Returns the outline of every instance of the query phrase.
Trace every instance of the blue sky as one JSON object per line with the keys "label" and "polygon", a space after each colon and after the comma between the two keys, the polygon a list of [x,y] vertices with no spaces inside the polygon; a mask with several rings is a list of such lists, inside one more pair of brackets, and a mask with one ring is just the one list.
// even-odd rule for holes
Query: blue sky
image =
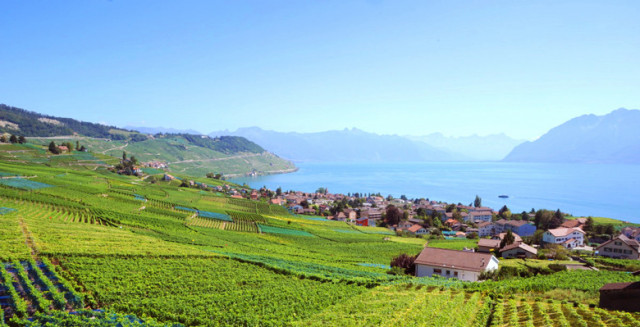
{"label": "blue sky", "polygon": [[355,127],[375,133],[420,135],[435,132],[456,136],[502,132],[516,138],[532,139],[570,118],[589,113],[604,114],[620,107],[640,109],[640,1],[221,1],[113,1],[0,1],[0,103],[48,114],[117,125],[159,126],[209,131],[254,126],[281,131],[311,132]]}

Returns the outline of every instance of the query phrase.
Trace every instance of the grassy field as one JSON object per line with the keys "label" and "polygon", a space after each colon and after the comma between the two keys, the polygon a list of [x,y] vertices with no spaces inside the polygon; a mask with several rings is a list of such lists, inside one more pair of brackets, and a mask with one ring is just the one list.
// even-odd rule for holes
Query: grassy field
{"label": "grassy field", "polygon": [[[69,156],[62,160],[27,153],[39,149],[8,145],[0,155],[0,176],[24,176],[24,181],[0,185],[0,263],[0,277],[3,314],[0,323],[12,321],[12,325],[62,324],[75,318],[67,312],[84,307],[105,312],[84,311],[82,321],[112,322],[125,319],[138,325],[267,326],[297,325],[386,326],[440,326],[511,325],[516,314],[521,325],[545,326],[547,322],[542,314],[530,315],[529,309],[543,311],[552,319],[565,319],[570,322],[601,323],[606,326],[637,323],[639,317],[559,302],[536,304],[535,297],[561,300],[577,294],[587,303],[597,302],[597,290],[606,281],[632,281],[640,278],[623,272],[565,272],[544,276],[478,283],[463,282],[451,279],[427,278],[388,274],[391,259],[403,253],[414,255],[423,249],[427,239],[397,237],[385,228],[357,227],[341,222],[321,220],[289,214],[284,208],[257,201],[231,198],[223,194],[178,186],[179,182],[158,182],[151,184],[140,178],[118,175],[105,170],[96,162],[106,158],[100,154]],[[477,240],[429,240],[427,246],[455,249],[476,248]],[[549,262],[538,260],[502,260],[502,266],[548,266]],[[499,298],[499,294],[517,294],[515,306],[511,298]],[[453,303],[456,312],[442,315]]]}

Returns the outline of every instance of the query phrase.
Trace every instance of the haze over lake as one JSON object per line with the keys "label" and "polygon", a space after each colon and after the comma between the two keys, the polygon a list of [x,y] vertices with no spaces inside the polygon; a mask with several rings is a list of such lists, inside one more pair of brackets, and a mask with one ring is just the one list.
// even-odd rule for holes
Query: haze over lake
{"label": "haze over lake", "polygon": [[[564,212],[582,216],[602,216],[640,223],[640,212],[637,207],[640,191],[637,184],[640,179],[640,165],[581,164],[481,162],[454,162],[450,163],[296,163],[300,170],[295,173],[234,179],[233,182],[246,183],[255,188],[266,186],[274,191],[279,185],[284,190],[298,190],[312,193],[319,187],[327,187],[331,193],[380,193],[385,196],[389,194],[398,197],[403,194],[410,198],[428,198],[433,200],[467,204],[472,203],[476,194],[481,196],[483,205],[498,209],[505,204],[514,212],[528,211],[532,208],[560,209]],[[502,194],[509,195],[508,199],[497,198]]]}

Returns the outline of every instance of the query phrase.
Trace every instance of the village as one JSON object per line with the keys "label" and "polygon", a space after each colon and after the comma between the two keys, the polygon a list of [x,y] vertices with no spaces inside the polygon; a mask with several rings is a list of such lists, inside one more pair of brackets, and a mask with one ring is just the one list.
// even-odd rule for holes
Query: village
{"label": "village", "polygon": [[[402,254],[410,260],[407,266],[399,266],[417,277],[454,278],[463,281],[478,281],[495,278],[516,278],[523,273],[500,269],[510,260],[550,260],[563,265],[548,264],[555,269],[598,270],[590,258],[602,258],[640,260],[640,227],[630,226],[616,229],[613,225],[597,223],[590,217],[573,217],[558,210],[532,210],[528,212],[513,213],[505,206],[497,210],[482,205],[479,195],[468,205],[421,199],[396,198],[379,194],[349,194],[331,193],[325,188],[320,188],[315,192],[271,190],[265,187],[258,189],[234,186],[228,183],[214,186],[191,180],[181,180],[181,186],[223,193],[233,198],[266,202],[284,207],[292,214],[302,217],[344,222],[356,226],[384,227],[399,237],[425,239],[425,246],[421,252],[414,256]],[[621,301],[620,298],[637,298],[637,283],[605,284],[601,291],[601,307],[605,308],[630,311],[640,311],[640,301]],[[460,250],[428,246],[434,240],[446,241],[467,240],[469,245]],[[169,181],[181,179],[165,173],[162,180]],[[537,274],[541,271],[529,271],[524,274]],[[217,177],[212,173],[209,178]]]}

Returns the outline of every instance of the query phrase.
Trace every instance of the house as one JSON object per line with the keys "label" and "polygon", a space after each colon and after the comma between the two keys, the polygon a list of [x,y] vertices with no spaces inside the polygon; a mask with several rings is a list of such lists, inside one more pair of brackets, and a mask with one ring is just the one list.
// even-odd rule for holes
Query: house
{"label": "house", "polygon": [[534,248],[524,243],[520,242],[515,242],[509,245],[508,245],[501,249],[500,248],[500,253],[503,258],[537,258],[537,249]]}
{"label": "house", "polygon": [[66,146],[61,145],[57,147],[59,148],[58,149],[61,151],[68,151],[68,147]]}
{"label": "house", "polygon": [[611,310],[618,310],[630,312],[640,312],[640,282],[629,282],[627,283],[613,283],[605,284],[600,290],[600,302],[599,304],[600,308]]}
{"label": "house", "polygon": [[570,219],[566,220],[562,223],[560,227],[569,228],[581,228],[586,224],[587,218],[578,218],[576,219]]}
{"label": "house", "polygon": [[492,219],[492,212],[491,210],[488,210],[484,211],[470,211],[467,217],[467,220],[474,221],[479,220],[477,221],[490,222]]}
{"label": "house", "polygon": [[176,179],[175,177],[169,174],[164,174],[163,179],[165,181],[170,181]]}
{"label": "house", "polygon": [[622,235],[623,234],[630,239],[633,239],[639,242],[640,242],[640,227],[626,227],[621,230]]}
{"label": "house", "polygon": [[503,231],[511,230],[512,232],[522,236],[531,236],[536,232],[536,227],[532,224],[526,221],[520,220],[510,220],[503,224]]}
{"label": "house", "polygon": [[[503,233],[501,233],[496,235],[491,239],[496,239],[501,241],[503,240],[507,233],[505,232]],[[512,233],[512,234],[514,237],[514,243],[516,243],[523,242],[522,238],[517,234],[516,233]]]}
{"label": "house", "polygon": [[585,232],[578,228],[564,228],[560,228],[552,229],[544,232],[543,237],[543,242],[553,244],[559,244],[569,249],[584,245]]}
{"label": "house", "polygon": [[369,218],[365,217],[361,217],[361,218],[356,219],[356,225],[361,226],[375,226],[375,221]]}
{"label": "house", "polygon": [[497,252],[499,251],[501,241],[500,240],[490,239],[480,239],[478,242],[478,252],[486,253]]}
{"label": "house", "polygon": [[416,224],[406,229],[411,233],[417,235],[423,235],[428,233],[428,230],[427,230],[423,227],[420,225]]}
{"label": "house", "polygon": [[628,238],[623,233],[615,238],[604,243],[597,247],[596,250],[597,255],[607,257],[621,259],[640,259],[640,243],[633,239]]}
{"label": "house", "polygon": [[430,277],[436,275],[442,276],[448,278],[456,278],[465,281],[477,281],[481,273],[491,271],[498,269],[499,263],[498,259],[492,254],[444,249],[425,247],[415,260],[416,272],[416,277]]}
{"label": "house", "polygon": [[457,225],[460,225],[460,222],[454,219],[449,219],[445,221],[444,224],[449,227],[453,227]]}
{"label": "house", "polygon": [[494,225],[490,222],[483,222],[479,224],[478,225],[478,236],[481,237],[492,236],[494,233]]}

